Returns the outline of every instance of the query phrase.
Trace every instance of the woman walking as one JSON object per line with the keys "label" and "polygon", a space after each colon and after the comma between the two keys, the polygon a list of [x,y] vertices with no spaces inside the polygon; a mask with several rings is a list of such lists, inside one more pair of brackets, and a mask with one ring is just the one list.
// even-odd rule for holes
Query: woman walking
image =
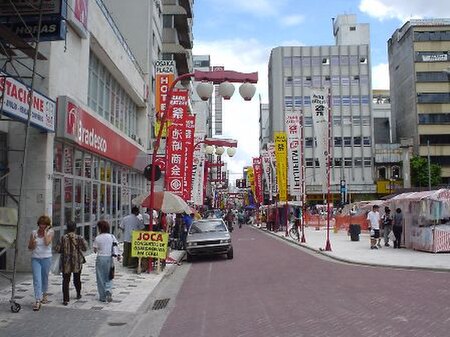
{"label": "woman walking", "polygon": [[52,245],[51,245],[54,234],[54,232],[51,228],[51,219],[47,216],[44,215],[39,217],[37,222],[38,228],[37,230],[33,230],[30,236],[28,247],[32,252],[31,259],[33,279],[33,283],[35,298],[35,302],[33,306],[33,310],[36,311],[40,310],[42,304],[48,303],[48,296],[47,292],[48,288],[48,279],[52,258]]}
{"label": "woman walking", "polygon": [[63,305],[68,305],[69,301],[69,285],[72,272],[73,274],[73,284],[77,292],[76,298],[81,299],[81,280],[82,264],[86,262],[82,252],[87,251],[87,243],[85,239],[75,233],[76,229],[76,222],[70,221],[67,225],[67,233],[61,239],[59,245],[56,247],[56,251],[62,255],[60,260],[63,277],[62,289],[63,295]]}
{"label": "woman walking", "polygon": [[403,228],[403,216],[402,212],[400,208],[398,208],[397,207],[395,215],[394,213],[393,226],[393,230],[395,238],[394,244],[394,248],[401,248],[401,240]]}
{"label": "woman walking", "polygon": [[102,220],[97,223],[97,227],[100,234],[95,238],[93,245],[94,252],[97,253],[96,264],[96,277],[99,300],[102,302],[112,302],[112,281],[110,278],[110,270],[113,263],[113,257],[117,257],[117,260],[120,261],[120,256],[118,252],[118,242],[115,236],[109,233],[110,231],[110,226],[108,222],[104,220]]}

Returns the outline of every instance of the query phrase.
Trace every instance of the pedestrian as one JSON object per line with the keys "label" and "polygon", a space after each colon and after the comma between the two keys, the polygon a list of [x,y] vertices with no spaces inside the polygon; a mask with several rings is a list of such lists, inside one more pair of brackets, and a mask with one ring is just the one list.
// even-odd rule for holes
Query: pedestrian
{"label": "pedestrian", "polygon": [[400,208],[397,208],[393,218],[393,231],[395,238],[394,244],[394,248],[400,248],[401,243],[401,239],[403,228],[403,216],[402,212]]}
{"label": "pedestrian", "polygon": [[184,226],[183,228],[182,237],[182,246],[185,251],[186,248],[186,244],[187,234],[192,224],[194,215],[193,213],[191,214],[184,213],[183,217],[182,218]]}
{"label": "pedestrian", "polygon": [[63,277],[62,289],[63,297],[63,305],[68,305],[69,301],[69,285],[72,272],[73,274],[73,282],[76,292],[76,299],[81,299],[81,286],[82,288],[81,278],[82,266],[86,261],[82,252],[86,252],[88,247],[86,240],[81,236],[76,234],[76,223],[70,220],[67,224],[67,234],[61,237],[59,244],[56,246],[56,250],[60,255],[60,264]]}
{"label": "pedestrian", "polygon": [[372,208],[372,211],[369,212],[367,216],[367,220],[369,221],[370,238],[371,245],[370,249],[376,249],[381,248],[380,240],[380,221],[379,206],[375,204]]}
{"label": "pedestrian", "polygon": [[123,259],[122,263],[124,267],[137,268],[138,264],[138,259],[131,256],[131,252],[132,232],[136,230],[142,230],[144,227],[144,223],[138,218],[139,212],[139,208],[136,206],[132,206],[131,213],[123,218],[119,226],[119,227],[123,232],[123,242],[124,240],[123,249]]}
{"label": "pedestrian", "polygon": [[38,218],[37,223],[38,229],[32,231],[28,245],[28,249],[31,250],[31,261],[35,302],[33,306],[33,311],[37,311],[40,310],[42,304],[48,303],[48,278],[52,260],[52,241],[54,236],[54,232],[51,228],[51,221],[49,217],[45,215],[43,215]]}
{"label": "pedestrian", "polygon": [[110,233],[110,224],[104,220],[100,220],[97,224],[97,229],[100,234],[96,236],[93,245],[94,253],[97,253],[96,264],[96,280],[99,299],[102,302],[112,302],[112,281],[110,278],[110,270],[113,265],[113,258],[116,257],[119,262],[121,257],[118,250],[118,242],[115,236]]}
{"label": "pedestrian", "polygon": [[388,247],[390,246],[389,241],[389,234],[391,233],[392,229],[393,218],[392,217],[390,208],[386,206],[385,209],[385,213],[382,218],[383,234],[384,240],[384,244],[387,248]]}

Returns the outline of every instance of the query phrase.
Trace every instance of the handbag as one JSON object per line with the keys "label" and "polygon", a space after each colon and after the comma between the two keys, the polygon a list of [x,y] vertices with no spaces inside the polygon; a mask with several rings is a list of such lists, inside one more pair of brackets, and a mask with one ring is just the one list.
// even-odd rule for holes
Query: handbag
{"label": "handbag", "polygon": [[111,258],[111,266],[109,272],[109,280],[113,280],[115,276],[115,266],[113,261]]}

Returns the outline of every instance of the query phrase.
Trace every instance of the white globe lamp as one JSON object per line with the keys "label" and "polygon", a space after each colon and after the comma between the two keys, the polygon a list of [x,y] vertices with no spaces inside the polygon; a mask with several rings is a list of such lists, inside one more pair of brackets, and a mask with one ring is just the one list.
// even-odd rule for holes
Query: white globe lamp
{"label": "white globe lamp", "polygon": [[216,147],[215,151],[216,155],[221,156],[225,151],[224,147],[223,147],[219,146],[221,147]]}
{"label": "white globe lamp", "polygon": [[245,101],[250,101],[254,95],[256,91],[256,87],[250,83],[248,82],[244,82],[239,88],[239,92]]}
{"label": "white globe lamp", "polygon": [[201,82],[197,85],[196,89],[197,93],[199,96],[203,101],[207,101],[211,96],[213,91],[213,85],[209,82]]}
{"label": "white globe lamp", "polygon": [[234,85],[227,81],[220,83],[219,88],[219,93],[225,100],[229,100],[233,94],[235,89]]}
{"label": "white globe lamp", "polygon": [[227,149],[227,154],[229,157],[233,157],[235,154],[237,149],[232,147],[228,148]]}

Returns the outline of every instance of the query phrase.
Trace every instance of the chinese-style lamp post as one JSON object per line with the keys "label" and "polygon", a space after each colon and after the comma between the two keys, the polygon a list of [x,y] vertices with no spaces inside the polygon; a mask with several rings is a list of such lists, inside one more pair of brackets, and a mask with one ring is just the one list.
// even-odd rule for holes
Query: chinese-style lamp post
{"label": "chinese-style lamp post", "polygon": [[234,91],[234,87],[230,82],[242,83],[239,89],[241,96],[247,101],[251,100],[257,90],[253,84],[258,82],[258,73],[244,73],[226,70],[206,71],[196,71],[178,76],[172,83],[167,93],[167,100],[168,104],[165,112],[160,119],[160,127],[154,145],[151,164],[150,195],[149,211],[150,219],[150,230],[152,230],[153,224],[154,195],[155,179],[155,174],[156,156],[160,145],[163,129],[167,120],[167,116],[171,108],[171,102],[175,85],[179,82],[186,79],[191,78],[199,82],[196,89],[198,94],[201,99],[206,101],[211,97],[213,90],[213,84],[220,84],[220,93],[225,99],[229,99],[232,95]]}

